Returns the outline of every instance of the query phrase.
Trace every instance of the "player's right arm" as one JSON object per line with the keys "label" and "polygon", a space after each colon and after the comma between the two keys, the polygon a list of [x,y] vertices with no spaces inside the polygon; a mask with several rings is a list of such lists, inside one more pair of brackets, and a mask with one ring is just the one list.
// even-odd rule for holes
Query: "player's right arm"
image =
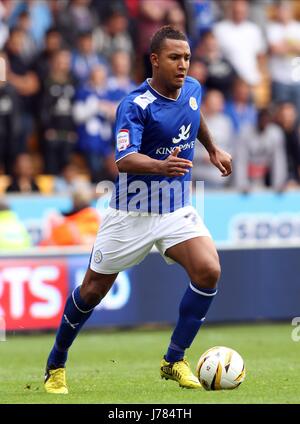
{"label": "player's right arm", "polygon": [[146,110],[142,108],[133,101],[128,101],[124,100],[120,105],[117,112],[116,129],[116,163],[119,171],[130,174],[151,175],[162,175],[168,177],[178,177],[186,174],[192,166],[192,162],[183,158],[177,157],[181,149],[177,147],[165,160],[157,160],[145,154],[140,153],[141,142],[144,129],[144,123],[146,119]]}
{"label": "player's right arm", "polygon": [[192,166],[192,162],[188,160],[181,158],[176,157],[180,153],[180,148],[176,147],[172,153],[164,160],[157,160],[150,157],[146,155],[138,153],[131,154],[118,161],[117,164],[119,172],[125,172],[131,174],[144,174],[161,175],[169,177],[176,177],[185,175],[189,170]]}

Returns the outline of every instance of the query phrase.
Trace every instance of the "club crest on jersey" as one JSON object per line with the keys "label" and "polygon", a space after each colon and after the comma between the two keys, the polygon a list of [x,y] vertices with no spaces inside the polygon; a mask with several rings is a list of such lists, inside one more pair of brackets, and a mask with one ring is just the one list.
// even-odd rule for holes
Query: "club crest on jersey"
{"label": "club crest on jersey", "polygon": [[186,140],[189,138],[190,134],[191,122],[186,128],[185,125],[182,125],[180,128],[179,133],[177,138],[175,137],[172,138],[172,142],[175,144],[177,144],[183,140],[185,141]]}
{"label": "club crest on jersey", "polygon": [[117,150],[120,151],[124,151],[130,145],[129,132],[127,129],[120,129],[117,135]]}
{"label": "club crest on jersey", "polygon": [[99,263],[102,261],[103,257],[102,252],[100,250],[96,250],[94,254],[94,262],[98,264]]}
{"label": "club crest on jersey", "polygon": [[193,110],[197,110],[198,108],[197,102],[195,97],[190,97],[189,104],[192,109]]}

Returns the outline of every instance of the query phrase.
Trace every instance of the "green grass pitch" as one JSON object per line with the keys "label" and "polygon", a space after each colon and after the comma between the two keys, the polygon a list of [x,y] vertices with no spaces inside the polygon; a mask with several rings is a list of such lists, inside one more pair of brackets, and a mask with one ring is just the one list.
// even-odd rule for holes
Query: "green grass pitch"
{"label": "green grass pitch", "polygon": [[177,404],[192,403],[206,404],[211,403],[300,403],[300,342],[295,342],[290,338],[293,328],[289,323],[265,325],[267,324],[222,326],[208,325],[202,328],[187,355],[193,369],[195,369],[198,357],[207,349],[216,345],[225,345],[237,350],[244,358],[247,372],[246,379],[239,388],[232,391],[207,392],[203,390],[185,390],[178,387],[177,382],[162,380],[159,375],[159,363],[169,340],[171,330],[141,330],[83,332],[75,342],[70,352],[67,370],[67,378],[70,395],[51,395],[44,393],[42,383],[45,359],[54,339],[54,335],[9,335],[6,342],[0,342],[0,403],[103,403],[107,404],[126,403],[151,403],[162,404],[173,403]]}

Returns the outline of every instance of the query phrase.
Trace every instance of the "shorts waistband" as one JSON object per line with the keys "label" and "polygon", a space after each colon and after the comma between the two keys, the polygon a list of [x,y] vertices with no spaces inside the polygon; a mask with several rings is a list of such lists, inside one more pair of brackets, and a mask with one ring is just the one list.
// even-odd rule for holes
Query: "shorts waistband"
{"label": "shorts waistband", "polygon": [[170,215],[186,208],[190,207],[190,205],[187,205],[183,207],[172,212],[164,213],[160,214],[158,213],[142,212],[128,211],[117,209],[110,207],[108,207],[107,212],[109,213],[113,213],[120,216],[140,216],[159,217],[164,217]]}

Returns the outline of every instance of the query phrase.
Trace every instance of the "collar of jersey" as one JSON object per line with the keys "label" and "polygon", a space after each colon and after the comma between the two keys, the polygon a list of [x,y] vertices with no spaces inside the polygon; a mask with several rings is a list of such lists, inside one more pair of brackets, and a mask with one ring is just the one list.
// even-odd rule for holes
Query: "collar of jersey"
{"label": "collar of jersey", "polygon": [[171,101],[175,102],[179,100],[180,96],[181,96],[182,88],[180,88],[180,91],[176,99],[170,98],[163,95],[153,88],[150,83],[151,78],[147,78],[146,81],[149,87],[154,93],[158,94],[161,98]]}

